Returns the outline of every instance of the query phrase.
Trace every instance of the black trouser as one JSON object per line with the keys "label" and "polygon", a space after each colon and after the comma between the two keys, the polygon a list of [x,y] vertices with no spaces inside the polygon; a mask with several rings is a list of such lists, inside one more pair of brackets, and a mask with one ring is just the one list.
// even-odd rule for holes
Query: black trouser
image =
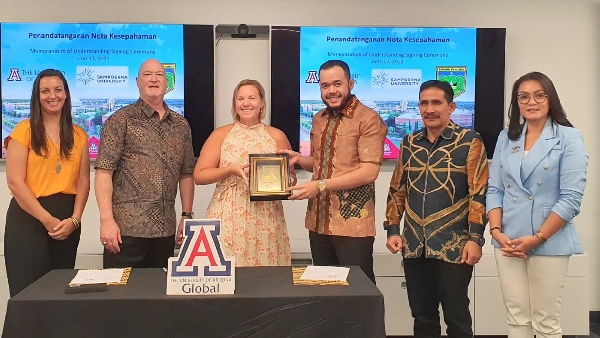
{"label": "black trouser", "polygon": [[122,236],[122,243],[119,244],[120,252],[116,254],[111,253],[105,248],[103,254],[103,264],[104,268],[122,268],[126,267],[139,268],[156,268],[167,267],[168,258],[174,256],[175,236],[171,236],[158,238],[145,238]]}
{"label": "black trouser", "polygon": [[309,237],[313,264],[319,266],[350,266],[352,265],[359,266],[370,279],[375,283],[375,278],[373,268],[373,248],[374,236],[364,237],[350,237],[344,236],[322,235],[309,230]]}
{"label": "black trouser", "polygon": [[[56,240],[51,238],[43,224],[21,208],[13,197],[7,211],[4,238],[4,246],[5,264],[11,298],[12,297],[53,269],[73,269],[75,265],[76,255],[82,229],[77,229],[64,240]],[[57,194],[38,198],[40,205],[57,219],[62,220],[72,216],[75,199],[75,195]]]}
{"label": "black trouser", "polygon": [[472,321],[469,309],[468,287],[472,276],[473,265],[449,263],[438,259],[421,257],[417,258],[408,258],[403,260],[409,304],[414,321],[414,338],[441,337],[441,329],[439,311],[439,306],[441,302],[445,322],[448,328],[446,332],[449,338],[460,337],[473,337]]}

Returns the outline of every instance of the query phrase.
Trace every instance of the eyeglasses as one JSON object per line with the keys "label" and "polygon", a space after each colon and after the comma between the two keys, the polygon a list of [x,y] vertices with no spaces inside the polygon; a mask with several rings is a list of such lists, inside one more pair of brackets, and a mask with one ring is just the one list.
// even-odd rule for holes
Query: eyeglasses
{"label": "eyeglasses", "polygon": [[542,103],[546,101],[547,95],[543,93],[537,93],[532,95],[525,94],[521,94],[517,96],[517,99],[520,104],[525,104],[530,102],[531,97],[533,97],[534,101],[537,103]]}

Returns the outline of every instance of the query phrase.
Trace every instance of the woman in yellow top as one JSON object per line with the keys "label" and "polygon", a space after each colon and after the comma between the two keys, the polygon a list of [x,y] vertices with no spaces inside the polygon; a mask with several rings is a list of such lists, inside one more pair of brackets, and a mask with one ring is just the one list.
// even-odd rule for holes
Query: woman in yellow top
{"label": "woman in yellow top", "polygon": [[61,72],[49,68],[41,72],[34,82],[30,104],[30,118],[17,123],[12,133],[3,141],[7,150],[6,173],[8,186],[13,196],[7,210],[4,243],[5,263],[11,297],[15,295],[52,269],[74,269],[77,250],[80,238],[80,220],[89,195],[90,183],[90,166],[89,162],[88,137],[84,130],[72,123],[70,92],[65,78]]}

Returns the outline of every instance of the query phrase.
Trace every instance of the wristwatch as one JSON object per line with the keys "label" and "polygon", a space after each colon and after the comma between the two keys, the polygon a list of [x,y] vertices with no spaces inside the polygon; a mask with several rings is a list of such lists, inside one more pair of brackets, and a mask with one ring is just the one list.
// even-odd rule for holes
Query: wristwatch
{"label": "wristwatch", "polygon": [[326,186],[326,184],[324,180],[319,180],[318,185],[319,191],[322,192],[325,190]]}
{"label": "wristwatch", "polygon": [[478,244],[478,245],[482,247],[485,243],[485,238],[482,236],[471,236],[470,235],[469,240],[474,242]]}
{"label": "wristwatch", "polygon": [[195,218],[194,217],[194,213],[192,212],[182,212],[181,215],[183,217],[189,217],[191,219]]}

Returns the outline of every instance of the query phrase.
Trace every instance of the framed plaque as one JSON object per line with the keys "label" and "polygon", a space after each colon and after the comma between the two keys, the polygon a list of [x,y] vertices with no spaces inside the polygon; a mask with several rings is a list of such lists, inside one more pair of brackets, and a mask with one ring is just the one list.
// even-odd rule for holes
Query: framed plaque
{"label": "framed plaque", "polygon": [[291,193],[285,191],[291,184],[291,178],[289,170],[289,159],[288,154],[249,154],[249,196],[251,201],[287,200]]}

